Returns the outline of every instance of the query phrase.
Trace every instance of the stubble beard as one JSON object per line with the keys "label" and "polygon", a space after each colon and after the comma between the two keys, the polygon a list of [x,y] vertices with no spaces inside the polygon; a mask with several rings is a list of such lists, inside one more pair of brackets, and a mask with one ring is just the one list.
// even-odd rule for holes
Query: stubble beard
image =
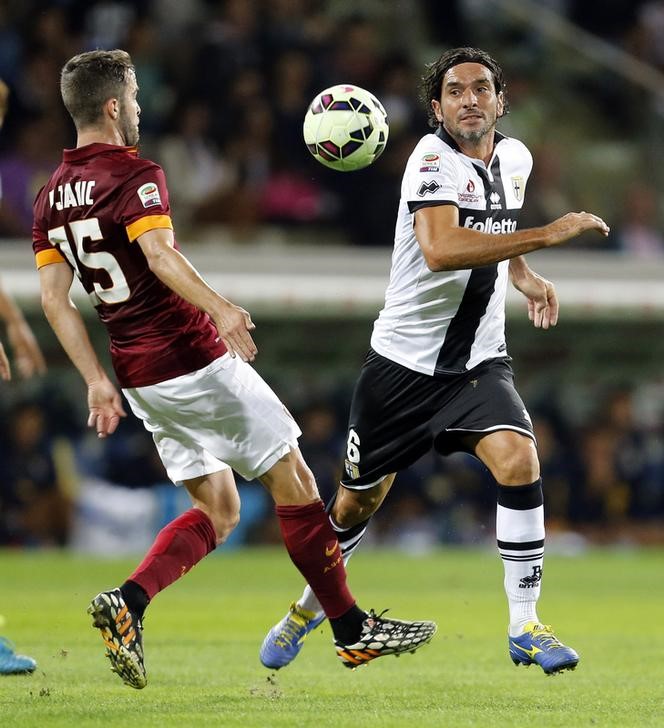
{"label": "stubble beard", "polygon": [[480,128],[476,129],[464,130],[461,126],[461,124],[457,124],[453,131],[453,135],[467,142],[474,144],[478,143],[489,133],[494,129],[496,122],[496,118],[491,121],[486,121]]}
{"label": "stubble beard", "polygon": [[126,146],[137,146],[139,141],[139,132],[138,125],[133,124],[127,119],[123,117],[120,129]]}

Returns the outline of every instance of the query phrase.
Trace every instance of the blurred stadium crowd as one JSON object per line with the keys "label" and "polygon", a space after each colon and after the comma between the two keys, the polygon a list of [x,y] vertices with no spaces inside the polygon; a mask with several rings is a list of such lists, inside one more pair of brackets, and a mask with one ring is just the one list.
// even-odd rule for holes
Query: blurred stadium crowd
{"label": "blurred stadium crowd", "polygon": [[[566,45],[509,14],[510,0],[403,0],[387,3],[364,0],[147,0],[139,3],[120,0],[27,0],[20,2],[0,1],[0,75],[12,89],[11,108],[0,143],[0,175],[5,182],[0,218],[0,238],[29,235],[34,195],[60,157],[61,148],[74,145],[73,130],[59,98],[58,75],[64,60],[83,49],[123,47],[132,54],[140,81],[142,154],[161,163],[167,171],[176,222],[181,236],[220,226],[230,228],[233,239],[251,239],[266,223],[289,227],[292,234],[318,240],[323,233],[361,245],[392,245],[394,211],[404,162],[426,125],[415,91],[424,63],[434,59],[443,47],[475,44],[492,52],[505,68],[513,113],[500,124],[504,132],[523,138],[538,160],[529,186],[524,225],[546,222],[572,209],[591,209],[606,218],[614,232],[606,246],[645,257],[664,255],[655,188],[642,173],[653,152],[648,145],[661,126],[664,100],[584,57],[571,35]],[[303,113],[314,94],[327,86],[346,81],[369,88],[385,103],[390,123],[390,142],[380,164],[357,175],[341,175],[313,164],[300,136]],[[549,8],[655,67],[664,70],[664,5],[660,0],[603,2],[601,14],[582,0],[546,0],[532,5],[539,13]]]}
{"label": "blurred stadium crowd", "polygon": [[[150,438],[135,418],[126,418],[114,436],[102,442],[83,428],[85,414],[55,388],[42,390],[40,396],[17,402],[3,412],[0,444],[0,546],[73,546],[105,553],[138,549],[153,530],[169,520],[173,509],[186,503],[186,495],[169,485]],[[550,545],[575,548],[587,541],[597,544],[661,543],[664,514],[664,438],[661,425],[647,426],[637,414],[641,404],[630,387],[616,387],[606,392],[601,405],[581,424],[574,426],[546,402],[531,408],[539,448],[545,492]],[[468,545],[492,544],[495,513],[495,487],[488,471],[471,456],[457,455],[443,459],[431,453],[398,476],[393,492],[372,524],[370,541],[420,552],[441,543]],[[300,442],[303,454],[315,473],[322,496],[327,499],[336,489],[345,450],[346,401],[343,396],[310,402],[293,411],[304,433]],[[269,498],[258,483],[241,483],[244,518],[231,543],[279,543],[279,537]]]}
{"label": "blurred stadium crowd", "polygon": [[[660,169],[652,141],[663,129],[664,99],[611,73],[568,45],[518,20],[500,0],[404,0],[387,3],[370,0],[147,0],[142,2],[78,0],[0,2],[0,75],[11,88],[10,110],[0,140],[0,261],[3,240],[30,238],[33,196],[75,138],[59,96],[58,75],[64,60],[83,49],[123,47],[131,53],[138,71],[142,153],[166,168],[178,236],[188,243],[225,235],[238,242],[255,240],[266,228],[279,227],[296,241],[345,241],[350,245],[391,246],[403,163],[427,126],[414,92],[424,63],[446,47],[477,44],[495,55],[506,71],[512,111],[499,128],[526,141],[537,160],[527,196],[522,225],[537,225],[573,209],[591,209],[609,221],[613,235],[601,245],[617,253],[652,258],[664,257]],[[126,419],[115,436],[102,443],[84,431],[84,403],[53,378],[27,389],[0,387],[0,545],[33,546],[76,544],[84,520],[124,537],[128,498],[136,496],[157,523],[177,506],[149,437],[133,419]],[[568,421],[555,406],[533,407],[544,479],[550,533],[581,532],[599,543],[623,539],[660,540],[664,515],[664,428],[660,417],[641,417],[644,391],[622,385],[600,395],[583,421]],[[492,538],[495,498],[489,475],[470,457],[429,457],[400,476],[389,500],[372,527],[374,542],[418,550],[440,543],[476,544]],[[390,141],[380,163],[359,173],[340,175],[315,164],[301,141],[301,121],[310,99],[323,87],[345,81],[369,88],[384,102],[390,123]],[[549,0],[537,3],[664,72],[664,1],[605,0],[600,13],[583,0]],[[322,400],[300,401],[296,415],[303,430],[302,448],[326,498],[336,487],[344,449],[346,393]],[[268,504],[258,485],[243,487],[245,518],[237,541],[268,542],[278,539]],[[120,515],[98,513],[83,492],[120,484]]]}

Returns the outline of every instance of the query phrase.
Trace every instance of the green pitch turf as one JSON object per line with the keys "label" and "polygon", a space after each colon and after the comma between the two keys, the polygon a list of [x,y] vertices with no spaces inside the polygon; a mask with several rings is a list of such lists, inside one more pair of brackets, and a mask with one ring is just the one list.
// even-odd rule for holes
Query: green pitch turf
{"label": "green pitch turf", "polygon": [[422,558],[381,551],[359,553],[350,565],[351,583],[361,605],[381,610],[390,606],[393,616],[436,619],[440,628],[432,643],[415,655],[385,658],[353,672],[342,667],[331,648],[329,627],[325,624],[309,637],[299,660],[275,674],[259,665],[258,650],[266,629],[282,616],[301,588],[301,579],[281,550],[246,550],[211,556],[173,587],[157,597],[149,609],[144,636],[149,686],[140,692],[124,686],[109,670],[98,631],[92,629],[84,609],[95,592],[118,585],[129,572],[134,562],[105,561],[54,553],[0,553],[0,611],[8,620],[0,632],[12,638],[19,650],[36,658],[39,666],[34,676],[0,676],[0,724],[2,728],[192,726],[383,728],[497,726],[536,728],[594,726],[664,726],[664,551],[598,551],[574,558],[548,556],[539,617],[554,626],[559,637],[577,649],[582,659],[577,671],[547,678],[537,667],[514,667],[508,657],[501,563],[493,552],[447,550]]}

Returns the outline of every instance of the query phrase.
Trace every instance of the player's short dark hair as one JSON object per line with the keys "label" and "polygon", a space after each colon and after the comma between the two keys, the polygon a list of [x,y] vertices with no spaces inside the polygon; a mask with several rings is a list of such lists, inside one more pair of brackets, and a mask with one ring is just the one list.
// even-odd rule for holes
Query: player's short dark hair
{"label": "player's short dark hair", "polygon": [[439,123],[431,107],[431,100],[440,100],[441,96],[443,78],[449,69],[462,63],[478,63],[484,65],[492,74],[496,94],[503,93],[504,108],[503,115],[508,113],[509,108],[506,96],[506,86],[502,69],[492,56],[480,49],[470,47],[452,48],[443,53],[437,60],[426,66],[426,70],[420,84],[420,98],[427,111],[430,126],[437,128]]}
{"label": "player's short dark hair", "polygon": [[121,97],[131,72],[136,72],[130,56],[125,50],[96,50],[82,53],[71,58],[62,68],[60,82],[62,99],[77,128],[93,125],[101,119],[103,105],[108,99]]}

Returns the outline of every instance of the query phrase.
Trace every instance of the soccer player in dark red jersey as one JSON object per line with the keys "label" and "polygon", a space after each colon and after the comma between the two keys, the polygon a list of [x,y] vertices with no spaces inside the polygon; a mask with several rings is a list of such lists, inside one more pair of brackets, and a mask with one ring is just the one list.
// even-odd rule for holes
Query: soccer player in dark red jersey
{"label": "soccer player in dark red jersey", "polygon": [[232,469],[248,480],[258,478],[272,495],[289,556],[316,593],[331,623],[337,653],[344,664],[354,666],[383,655],[412,651],[432,638],[436,624],[385,619],[359,609],[347,586],[343,560],[312,475],[297,447],[300,430],[282,403],[250,365],[256,355],[250,314],[212,290],[180,252],[174,238],[165,177],[159,166],[137,156],[139,116],[135,70],[126,51],[88,51],[69,60],[62,69],[60,92],[77,129],[77,148],[63,151],[63,161],[37,196],[34,209],[33,247],[40,276],[43,309],[56,335],[88,387],[89,424],[102,438],[112,434],[125,414],[120,394],[95,355],[82,318],[68,294],[76,273],[108,332],[115,376],[133,412],[151,433],[170,478],[188,490],[193,507],[162,529],[142,562],[120,587],[95,596],[88,609],[103,638],[112,668],[130,687],[143,688],[146,682],[141,633],[143,612],[156,594],[188,571],[227,538],[239,519],[240,504]]}

